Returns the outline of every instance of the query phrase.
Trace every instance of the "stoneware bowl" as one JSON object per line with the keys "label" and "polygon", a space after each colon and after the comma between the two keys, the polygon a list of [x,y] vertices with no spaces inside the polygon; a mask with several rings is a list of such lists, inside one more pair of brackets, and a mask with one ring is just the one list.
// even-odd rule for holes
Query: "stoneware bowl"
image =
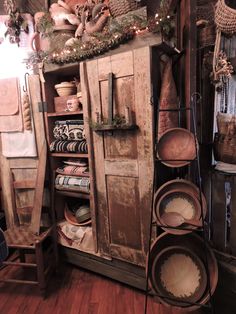
{"label": "stoneware bowl", "polygon": [[[216,288],[218,280],[218,267],[216,259],[213,251],[208,244],[204,242],[203,238],[195,233],[190,233],[183,235],[179,236],[173,235],[165,232],[158,236],[155,240],[151,246],[147,261],[146,271],[148,278],[149,284],[155,294],[156,288],[156,278],[152,276],[153,272],[152,270],[156,262],[157,257],[162,251],[170,246],[179,246],[190,251],[201,260],[206,270],[208,270],[209,276],[208,278],[209,282],[209,287],[207,287],[205,291],[198,301],[199,304],[189,304],[176,301],[175,305],[171,305],[180,308],[184,308],[186,312],[190,312],[198,309],[201,305],[205,304],[209,301],[210,297],[214,292]],[[165,298],[157,294],[157,299],[163,304],[170,307],[170,302]]]}
{"label": "stoneware bowl", "polygon": [[187,165],[196,158],[196,141],[194,136],[189,130],[182,128],[172,128],[164,132],[160,138],[157,147],[157,156],[161,161],[164,164],[169,167],[181,167]]}
{"label": "stoneware bowl", "polygon": [[80,206],[76,211],[75,214],[76,220],[79,222],[77,223],[82,223],[86,222],[86,221],[91,219],[91,214],[90,207],[86,205],[84,205]]}
{"label": "stoneware bowl", "polygon": [[[201,206],[198,198],[194,194],[189,192],[190,191],[185,191],[181,189],[174,189],[164,193],[157,201],[155,209],[158,222],[163,226],[167,225],[166,224],[162,217],[164,213],[169,213],[173,212],[178,213],[185,219],[193,219],[199,221],[201,217]],[[175,234],[185,234],[193,231],[189,230],[162,227],[162,229],[170,233]],[[196,226],[191,226],[186,223],[184,223],[178,227],[183,228],[188,228],[193,230],[197,228]]]}
{"label": "stoneware bowl", "polygon": [[152,266],[151,273],[152,278],[155,291],[158,295],[166,296],[166,302],[171,305],[175,305],[177,304],[183,307],[190,305],[186,302],[198,302],[202,297],[206,290],[207,282],[207,276],[205,267],[200,258],[189,249],[183,246],[170,246],[160,251],[154,259]]}
{"label": "stoneware bowl", "polygon": [[55,85],[55,88],[59,96],[68,96],[76,94],[77,88],[76,90],[76,86],[74,82],[62,82],[62,83]]}
{"label": "stoneware bowl", "polygon": [[69,210],[67,205],[65,205],[64,214],[66,221],[70,223],[71,224],[78,226],[83,226],[87,225],[91,223],[91,214],[86,220],[82,218],[83,221],[80,221],[80,223],[74,213],[70,210]]}

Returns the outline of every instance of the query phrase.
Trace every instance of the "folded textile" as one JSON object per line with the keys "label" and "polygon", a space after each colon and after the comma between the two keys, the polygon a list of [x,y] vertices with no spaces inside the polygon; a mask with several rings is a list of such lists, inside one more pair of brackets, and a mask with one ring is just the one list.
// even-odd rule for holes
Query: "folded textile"
{"label": "folded textile", "polygon": [[53,130],[53,134],[55,139],[62,140],[74,140],[81,141],[85,140],[85,134],[84,129],[83,120],[68,120],[64,121],[57,121],[55,122],[55,126]]}
{"label": "folded textile", "polygon": [[19,79],[17,78],[6,78],[0,80],[0,100],[1,98],[0,115],[2,116],[6,116],[18,114],[20,104],[19,95],[20,95],[19,90]]}
{"label": "folded textile", "polygon": [[50,151],[53,152],[66,152],[83,153],[88,153],[88,149],[86,140],[80,141],[70,141],[54,140],[50,145]]}
{"label": "folded textile", "polygon": [[26,131],[22,132],[4,133],[1,134],[2,144],[2,152],[3,156],[8,157],[37,157],[37,149],[36,144],[35,135],[34,131]]}
{"label": "folded textile", "polygon": [[67,165],[67,166],[58,167],[56,170],[57,173],[66,175],[77,176],[84,174],[88,174],[88,168],[87,166],[83,167],[79,166],[71,166]]}
{"label": "folded textile", "polygon": [[62,162],[67,165],[77,166],[81,166],[83,167],[88,166],[88,162],[87,159],[83,158],[77,158],[75,159],[71,158]]}
{"label": "folded textile", "polygon": [[75,249],[87,252],[93,252],[93,254],[95,254],[95,250],[93,237],[92,228],[87,226],[85,227],[79,226],[75,226],[70,224],[66,221],[62,221],[57,225],[58,239],[59,243],[64,246],[71,247]]}
{"label": "folded textile", "polygon": [[88,177],[80,177],[70,176],[66,176],[59,174],[56,176],[55,183],[55,188],[59,190],[70,190],[82,192],[87,193],[89,193],[90,189],[90,178]]}

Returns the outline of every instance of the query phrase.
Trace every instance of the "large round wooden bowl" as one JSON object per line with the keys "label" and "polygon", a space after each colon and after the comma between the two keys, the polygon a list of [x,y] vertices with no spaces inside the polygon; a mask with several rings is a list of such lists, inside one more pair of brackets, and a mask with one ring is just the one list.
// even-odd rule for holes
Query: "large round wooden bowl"
{"label": "large round wooden bowl", "polygon": [[182,128],[172,128],[164,132],[160,138],[157,147],[157,157],[160,159],[162,163],[169,167],[182,167],[189,164],[193,160],[196,158],[196,141],[194,135],[189,130]]}
{"label": "large round wooden bowl", "polygon": [[166,296],[166,302],[171,305],[175,305],[178,304],[183,307],[189,306],[189,302],[198,302],[205,293],[207,285],[207,276],[205,267],[201,259],[188,248],[181,246],[169,246],[162,250],[155,258],[152,265],[151,274],[153,281],[154,289],[157,294],[162,296]]}
{"label": "large round wooden bowl", "polygon": [[[198,227],[190,225],[184,223],[178,227],[183,228],[187,228],[192,230],[177,229],[173,228],[168,228],[168,225],[162,218],[165,213],[169,213],[173,212],[178,213],[185,219],[193,219],[197,221],[201,220],[201,206],[198,198],[194,194],[189,192],[190,191],[185,191],[181,189],[172,189],[172,190],[165,192],[157,201],[155,209],[156,211],[157,223],[160,223],[162,229],[172,234],[180,235],[189,233]],[[163,227],[167,224],[167,228]]]}
{"label": "large round wooden bowl", "polygon": [[155,193],[154,197],[153,208],[154,220],[158,223],[160,223],[158,219],[158,216],[157,203],[161,196],[170,191],[176,190],[176,189],[181,191],[195,195],[199,201],[199,202],[201,206],[201,217],[205,218],[207,210],[207,203],[205,197],[203,193],[200,193],[199,188],[192,182],[187,180],[181,179],[176,179],[168,181],[161,186],[159,188]]}
{"label": "large round wooden bowl", "polygon": [[[146,269],[147,274],[150,287],[154,290],[152,291],[157,294],[155,289],[156,285],[155,280],[156,280],[152,275],[152,270],[154,262],[158,254],[163,250],[170,246],[180,246],[189,250],[199,258],[204,265],[207,273],[209,273],[209,287],[198,301],[199,304],[184,304],[176,301],[175,305],[171,304],[179,309],[184,307],[185,311],[193,311],[199,308],[202,304],[206,304],[209,300],[211,295],[213,295],[217,285],[218,279],[218,268],[216,259],[212,249],[210,248],[208,244],[204,242],[203,238],[195,233],[190,233],[183,235],[174,235],[164,232],[160,236],[156,238],[151,247],[150,250],[147,261],[148,261]],[[171,306],[167,299],[157,295],[157,299],[163,304],[167,306]]]}

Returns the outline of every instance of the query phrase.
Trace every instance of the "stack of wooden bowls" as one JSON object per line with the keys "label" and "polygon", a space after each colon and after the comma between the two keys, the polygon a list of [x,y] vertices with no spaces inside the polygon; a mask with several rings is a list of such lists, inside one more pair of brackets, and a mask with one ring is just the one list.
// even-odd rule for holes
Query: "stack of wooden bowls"
{"label": "stack of wooden bowls", "polygon": [[201,237],[194,233],[191,233],[180,236],[176,236],[164,231],[152,244],[148,260],[149,262],[149,272],[148,277],[150,285],[153,290],[157,295],[158,300],[163,304],[167,306],[172,306],[184,309],[186,311],[193,311],[209,301],[210,297],[215,291],[218,279],[218,269],[216,260],[213,252],[209,246],[204,241]]}
{"label": "stack of wooden bowls", "polygon": [[[200,194],[199,189],[195,184],[190,181],[182,179],[174,179],[176,180],[171,180],[162,185],[156,192],[154,196],[154,206],[153,211],[154,215],[154,219],[157,225],[161,225],[162,229],[176,235],[186,234],[197,228],[196,226],[188,225],[187,220],[190,219],[195,220],[198,222],[205,218],[207,210],[207,205],[206,200],[203,193]],[[186,220],[181,229],[169,228],[169,227],[162,218],[163,214],[167,212],[172,213],[170,212],[178,213]],[[189,227],[190,230],[184,230]]]}

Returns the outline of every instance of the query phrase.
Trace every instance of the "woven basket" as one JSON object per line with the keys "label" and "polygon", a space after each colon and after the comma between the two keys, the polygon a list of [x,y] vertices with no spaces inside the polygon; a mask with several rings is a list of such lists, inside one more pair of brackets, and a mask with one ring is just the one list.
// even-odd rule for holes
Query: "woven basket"
{"label": "woven basket", "polygon": [[229,34],[234,34],[232,33],[236,32],[236,10],[226,5],[225,0],[218,0],[216,7],[215,14],[215,22],[219,30],[223,32]]}
{"label": "woven basket", "polygon": [[231,135],[236,135],[236,134],[234,134],[236,129],[236,116],[232,114],[218,112],[217,115],[216,120],[217,118],[217,123],[218,133],[221,134],[228,135],[229,133],[229,131]]}
{"label": "woven basket", "polygon": [[236,136],[227,135],[216,133],[215,134],[213,148],[214,156],[215,160],[225,162],[225,163],[236,164]]}
{"label": "woven basket", "polygon": [[134,10],[139,9],[137,8],[141,7],[141,1],[129,0],[110,0],[109,2],[109,6],[111,14],[114,17],[122,15]]}

